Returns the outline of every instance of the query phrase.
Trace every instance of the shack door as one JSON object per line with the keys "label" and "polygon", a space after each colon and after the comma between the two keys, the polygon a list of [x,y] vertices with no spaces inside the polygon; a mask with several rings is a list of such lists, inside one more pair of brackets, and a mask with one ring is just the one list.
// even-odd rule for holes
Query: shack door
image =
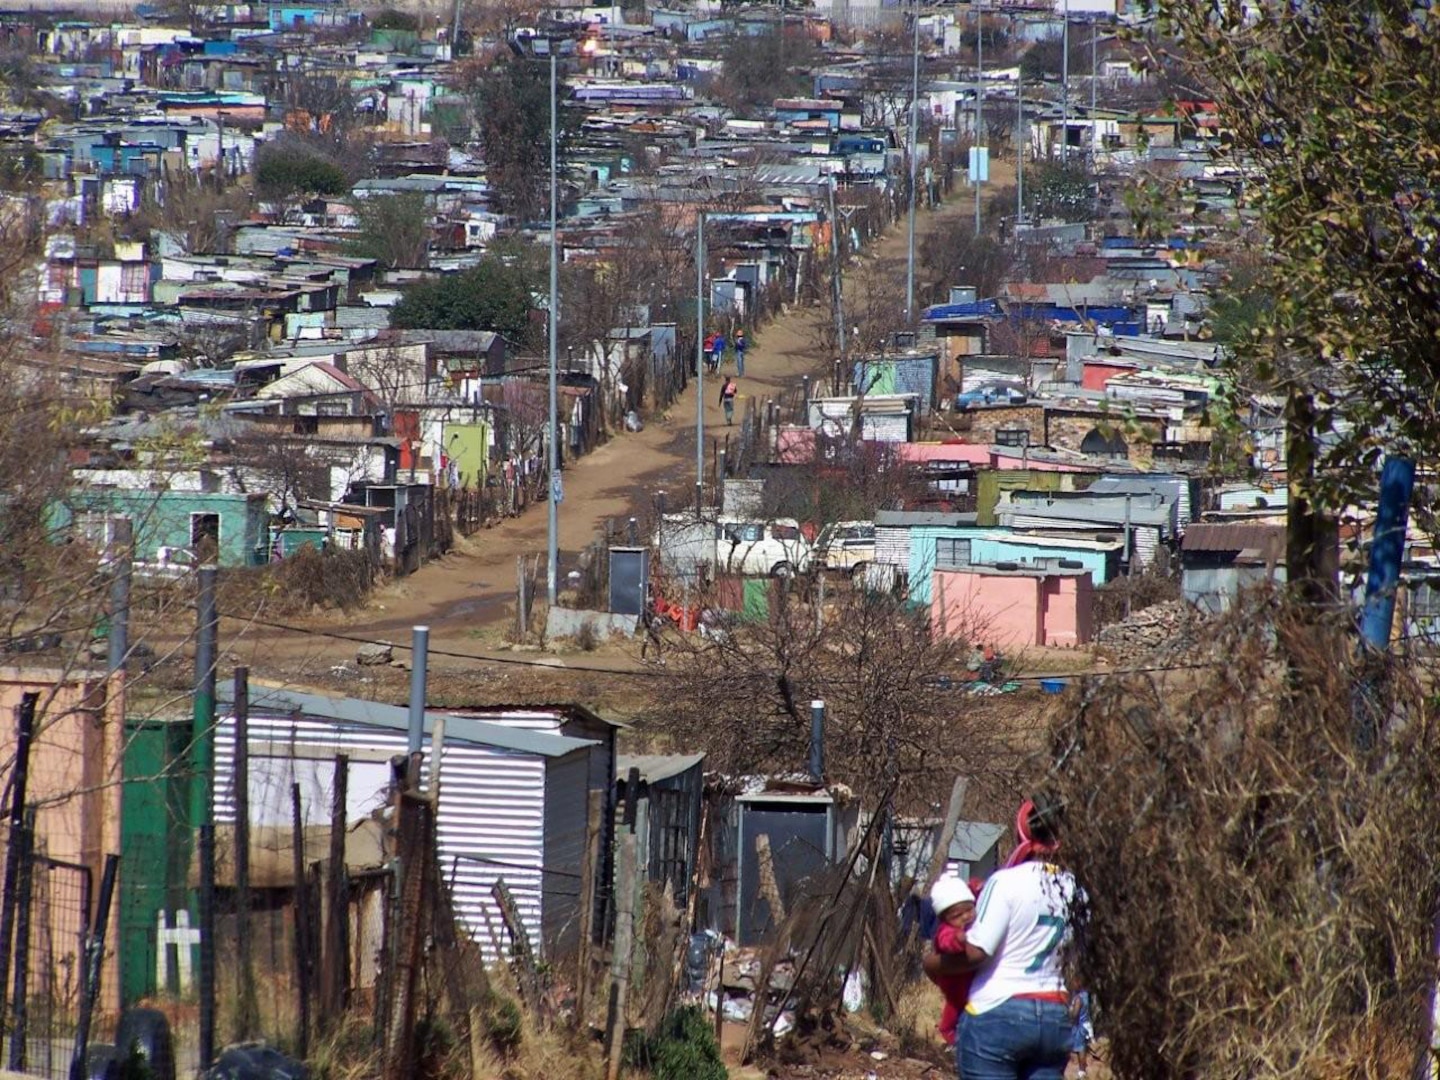
{"label": "shack door", "polygon": [[[789,913],[815,889],[822,887],[821,880],[830,863],[830,803],[820,803],[797,806],[773,803],[742,803],[740,815],[740,873],[737,935],[740,946],[761,944],[779,920],[777,916]],[[777,891],[784,911],[774,912],[770,899]]]}

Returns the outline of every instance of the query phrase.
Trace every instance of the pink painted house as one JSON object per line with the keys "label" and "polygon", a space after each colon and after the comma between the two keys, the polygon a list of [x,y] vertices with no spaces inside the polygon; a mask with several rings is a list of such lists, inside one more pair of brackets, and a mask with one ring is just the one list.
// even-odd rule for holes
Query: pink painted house
{"label": "pink painted house", "polygon": [[931,626],[936,635],[974,638],[979,643],[1010,649],[1034,646],[1066,647],[1086,644],[1091,640],[1093,596],[1090,575],[1084,570],[1005,570],[989,567],[970,567],[963,570],[935,570],[932,583]]}
{"label": "pink painted house", "polygon": [[[103,671],[0,667],[0,788],[9,796],[16,746],[15,714],[25,692],[40,694],[29,764],[26,803],[36,808],[36,853],[55,860],[88,868],[97,894],[106,853],[120,853],[125,695],[123,674],[108,678]],[[47,940],[54,951],[55,971],[82,971],[78,915],[57,900],[55,906],[36,911],[31,940]],[[118,945],[119,901],[112,908],[102,980],[101,1011],[114,1011],[119,1005]],[[48,976],[31,968],[32,993],[38,989],[37,980]]]}

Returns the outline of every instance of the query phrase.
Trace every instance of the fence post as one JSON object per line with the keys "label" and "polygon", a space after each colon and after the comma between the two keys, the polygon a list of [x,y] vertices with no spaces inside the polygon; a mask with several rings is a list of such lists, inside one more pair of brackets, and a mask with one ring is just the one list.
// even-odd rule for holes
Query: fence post
{"label": "fence post", "polygon": [[605,792],[592,790],[588,797],[585,853],[581,869],[580,900],[580,938],[578,951],[576,993],[576,1018],[584,1031],[592,973],[591,968],[594,931],[594,911],[596,903],[596,882],[600,856],[599,839],[604,812]]}
{"label": "fence post", "polygon": [[329,853],[329,870],[327,886],[327,919],[325,925],[325,948],[322,960],[320,995],[328,1027],[338,1026],[345,1010],[349,985],[348,952],[349,943],[348,876],[345,853],[347,796],[348,790],[348,758],[344,755],[337,755],[334,762],[334,781]]}
{"label": "fence post", "polygon": [[30,930],[33,900],[33,848],[35,813],[34,808],[26,808],[18,839],[12,834],[11,844],[19,847],[19,870],[17,876],[17,904],[14,952],[14,977],[12,995],[12,1024],[8,1068],[22,1073],[26,1067],[26,1047],[28,1015],[27,988],[28,983]]}
{"label": "fence post", "polygon": [[105,859],[95,920],[85,945],[84,964],[74,1047],[69,1072],[69,1080],[86,1080],[86,1062],[91,1022],[100,991],[107,932],[120,856],[109,853]]}
{"label": "fence post", "polygon": [[0,1021],[5,1016],[12,954],[12,942],[18,895],[21,851],[19,841],[24,825],[24,810],[27,788],[29,755],[34,733],[35,715],[39,697],[37,691],[23,694],[21,703],[16,709],[16,747],[8,827],[3,895],[0,899]]}
{"label": "fence post", "polygon": [[617,875],[616,922],[607,1026],[607,1080],[617,1080],[623,1049],[633,936],[635,879],[637,870],[635,834],[627,831],[621,837],[619,865]]}
{"label": "fence post", "polygon": [[430,804],[418,792],[418,766],[407,769],[404,789],[399,793],[398,806],[397,848],[404,853],[397,920],[398,946],[391,986],[390,1013],[386,1022],[384,1080],[408,1080],[414,1073],[415,999],[422,944],[427,935],[426,898],[434,836]]}
{"label": "fence post", "polygon": [[620,836],[619,863],[617,874],[616,920],[611,969],[611,982],[606,1032],[607,1080],[618,1080],[627,1019],[626,1013],[634,940],[634,914],[636,883],[638,877],[635,802],[638,795],[639,770],[631,767],[626,780],[624,828]]}
{"label": "fence post", "polygon": [[523,642],[527,636],[529,619],[527,608],[527,576],[525,558],[524,554],[517,554],[517,623],[516,628],[517,642]]}
{"label": "fence post", "polygon": [[216,986],[215,981],[215,836],[213,823],[205,823],[199,829],[200,881],[198,901],[201,936],[199,944],[199,1058],[202,1071],[208,1069],[215,1059]]}
{"label": "fence post", "polygon": [[239,666],[234,671],[234,774],[235,832],[236,932],[238,995],[235,1038],[237,1042],[249,1040],[258,1025],[258,1012],[250,932],[248,753],[248,667]]}
{"label": "fence post", "polygon": [[310,1022],[309,919],[306,883],[304,838],[300,784],[293,782],[291,791],[292,801],[292,816],[294,924],[296,980],[298,1004],[298,1020],[297,1043],[298,1056],[303,1059],[308,1055]]}

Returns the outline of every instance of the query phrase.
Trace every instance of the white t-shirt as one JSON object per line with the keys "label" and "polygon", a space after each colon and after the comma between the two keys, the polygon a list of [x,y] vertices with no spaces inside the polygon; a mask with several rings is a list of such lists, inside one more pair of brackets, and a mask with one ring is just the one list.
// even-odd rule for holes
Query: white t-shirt
{"label": "white t-shirt", "polygon": [[1069,913],[1076,888],[1072,874],[1048,863],[1033,861],[994,873],[987,882],[977,902],[976,921],[967,929],[967,941],[988,954],[991,960],[978,970],[970,992],[968,1008],[971,1013],[984,1013],[1014,996],[1066,992],[1061,952],[1069,939]]}

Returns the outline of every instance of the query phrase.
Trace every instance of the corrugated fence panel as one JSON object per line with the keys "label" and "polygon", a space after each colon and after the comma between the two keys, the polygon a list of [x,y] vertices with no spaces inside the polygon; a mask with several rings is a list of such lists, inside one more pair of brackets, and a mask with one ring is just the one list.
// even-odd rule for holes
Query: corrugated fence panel
{"label": "corrugated fence panel", "polygon": [[875,530],[875,562],[908,569],[910,541],[910,528],[877,526]]}
{"label": "corrugated fence panel", "polygon": [[[503,929],[490,890],[502,876],[513,894],[533,945],[541,949],[545,781],[544,760],[537,756],[447,741],[444,749],[442,787],[438,831],[441,871],[451,884],[457,914],[488,957],[494,959]],[[291,794],[287,783],[256,781],[273,773],[279,749],[293,746],[296,778],[308,771],[328,781],[328,757],[348,751],[367,760],[352,762],[352,808],[370,793],[355,789],[354,775],[362,769],[375,787],[376,756],[404,755],[408,744],[404,732],[303,718],[251,714],[251,822],[289,822]],[[218,824],[234,824],[234,720],[230,715],[220,719],[217,732],[214,813]],[[305,816],[310,825],[329,821],[329,801],[322,806],[307,805]],[[585,752],[572,755],[582,763],[578,791],[583,806]],[[320,789],[312,785],[308,792],[312,805]]]}

